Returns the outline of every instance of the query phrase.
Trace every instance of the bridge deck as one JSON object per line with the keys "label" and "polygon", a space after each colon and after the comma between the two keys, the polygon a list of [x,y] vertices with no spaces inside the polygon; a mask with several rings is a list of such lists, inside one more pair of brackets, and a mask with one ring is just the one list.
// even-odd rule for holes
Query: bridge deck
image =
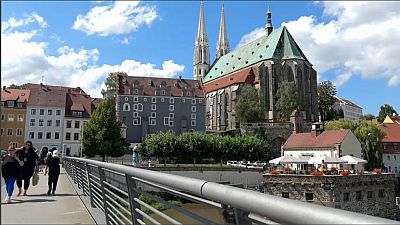
{"label": "bridge deck", "polygon": [[38,186],[30,186],[28,192],[28,196],[14,196],[17,192],[17,187],[14,191],[14,194],[12,202],[4,205],[5,191],[4,183],[2,180],[1,191],[1,224],[96,224],[80,199],[63,169],[62,170],[58,183],[56,194],[56,196],[47,196],[47,177],[40,173],[40,178]]}

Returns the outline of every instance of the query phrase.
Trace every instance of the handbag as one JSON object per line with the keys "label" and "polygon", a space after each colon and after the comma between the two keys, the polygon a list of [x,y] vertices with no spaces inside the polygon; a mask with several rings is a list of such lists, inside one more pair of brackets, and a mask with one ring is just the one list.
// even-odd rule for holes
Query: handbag
{"label": "handbag", "polygon": [[34,186],[38,185],[39,181],[39,175],[36,173],[35,173],[32,178],[32,186]]}

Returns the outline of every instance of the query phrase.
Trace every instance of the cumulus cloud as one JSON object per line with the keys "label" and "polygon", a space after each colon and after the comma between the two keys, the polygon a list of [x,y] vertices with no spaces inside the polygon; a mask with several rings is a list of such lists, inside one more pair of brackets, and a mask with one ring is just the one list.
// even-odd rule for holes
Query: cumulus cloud
{"label": "cumulus cloud", "polygon": [[106,64],[98,65],[100,54],[99,49],[74,49],[66,45],[58,49],[58,52],[54,55],[50,55],[46,53],[47,43],[33,40],[39,31],[33,30],[28,32],[21,32],[17,31],[1,33],[1,55],[2,63],[1,67],[2,75],[2,84],[8,86],[11,84],[36,83],[41,82],[43,76],[45,84],[59,85],[75,87],[79,86],[92,96],[97,97],[101,97],[101,88],[105,79],[110,72],[123,71],[132,76],[172,77],[184,71],[184,66],[177,64],[172,60],[167,60],[162,63],[161,68],[157,68],[156,64],[144,63],[134,60],[125,60],[119,64],[111,65]]}
{"label": "cumulus cloud", "polygon": [[125,44],[125,45],[129,44],[129,39],[126,37],[125,36],[121,42],[121,44]]}
{"label": "cumulus cloud", "polygon": [[241,38],[239,42],[236,47],[237,48],[238,48],[254,40],[263,36],[266,32],[264,28],[256,28],[256,29],[247,34],[246,34],[243,36]]}
{"label": "cumulus cloud", "polygon": [[80,30],[89,35],[96,35],[105,36],[117,34],[127,34],[136,31],[141,26],[146,25],[150,25],[159,17],[155,6],[144,6],[140,1],[116,1],[105,6],[95,6],[85,15],[78,15],[73,25],[73,29]]}
{"label": "cumulus cloud", "polygon": [[[315,16],[303,16],[293,21],[282,23],[282,26],[286,26],[316,70],[323,75],[325,72],[338,71],[334,80],[335,85],[339,86],[345,84],[353,75],[358,75],[365,79],[388,79],[388,86],[398,86],[400,83],[400,69],[398,66],[398,54],[400,51],[400,46],[398,42],[400,39],[400,13],[400,4],[397,2],[375,2],[327,1],[316,4],[323,4],[324,9],[323,16],[328,20],[325,22],[319,22]],[[241,38],[251,40],[251,36],[255,37],[266,32],[262,29],[258,28]]]}
{"label": "cumulus cloud", "polygon": [[17,19],[13,17],[12,17],[7,21],[2,21],[1,26],[1,32],[5,32],[10,31],[16,28],[27,25],[33,23],[38,23],[41,28],[44,28],[48,26],[47,22],[45,21],[43,17],[39,16],[36,12],[32,12],[31,14],[27,15],[25,15],[25,18],[21,19]]}

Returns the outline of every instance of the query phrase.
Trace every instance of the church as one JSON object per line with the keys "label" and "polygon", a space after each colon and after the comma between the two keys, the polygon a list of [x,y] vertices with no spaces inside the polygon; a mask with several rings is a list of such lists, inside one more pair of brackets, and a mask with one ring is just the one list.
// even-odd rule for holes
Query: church
{"label": "church", "polygon": [[201,2],[197,36],[195,43],[193,67],[193,79],[202,81],[206,99],[206,130],[226,131],[238,129],[240,125],[238,120],[235,116],[235,105],[240,95],[242,89],[246,86],[252,86],[259,90],[262,95],[264,112],[264,118],[262,122],[271,123],[278,122],[278,113],[276,109],[276,94],[282,81],[294,81],[298,92],[299,104],[296,115],[301,117],[303,122],[315,122],[318,118],[317,85],[317,74],[312,65],[307,59],[285,26],[274,30],[272,25],[271,12],[268,6],[265,35],[246,44],[230,52],[223,5],[221,12],[219,35],[214,62],[210,62],[210,55],[209,44],[206,31],[203,1]]}

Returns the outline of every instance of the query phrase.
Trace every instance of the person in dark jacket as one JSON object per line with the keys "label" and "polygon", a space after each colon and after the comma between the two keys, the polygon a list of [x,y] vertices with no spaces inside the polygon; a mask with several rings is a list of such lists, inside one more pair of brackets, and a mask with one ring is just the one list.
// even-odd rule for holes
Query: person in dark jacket
{"label": "person in dark jacket", "polygon": [[4,155],[1,160],[1,164],[2,174],[6,187],[7,195],[4,202],[8,203],[11,201],[11,197],[14,189],[14,185],[16,180],[20,175],[21,167],[25,164],[17,157],[16,156],[16,151],[15,147],[11,146],[8,149],[8,154]]}
{"label": "person in dark jacket", "polygon": [[48,157],[44,174],[46,177],[47,172],[49,173],[48,178],[48,190],[47,195],[51,195],[55,196],[55,193],[59,176],[60,174],[60,158],[57,150],[54,150],[51,157]]}
{"label": "person in dark jacket", "polygon": [[17,151],[16,154],[19,158],[21,160],[24,162],[24,166],[21,169],[21,176],[17,178],[17,185],[19,189],[17,196],[20,196],[22,192],[22,180],[24,183],[24,190],[23,195],[25,196],[27,195],[27,191],[29,187],[30,181],[30,179],[36,171],[37,174],[38,166],[38,156],[35,152],[31,141],[27,141],[22,148]]}

